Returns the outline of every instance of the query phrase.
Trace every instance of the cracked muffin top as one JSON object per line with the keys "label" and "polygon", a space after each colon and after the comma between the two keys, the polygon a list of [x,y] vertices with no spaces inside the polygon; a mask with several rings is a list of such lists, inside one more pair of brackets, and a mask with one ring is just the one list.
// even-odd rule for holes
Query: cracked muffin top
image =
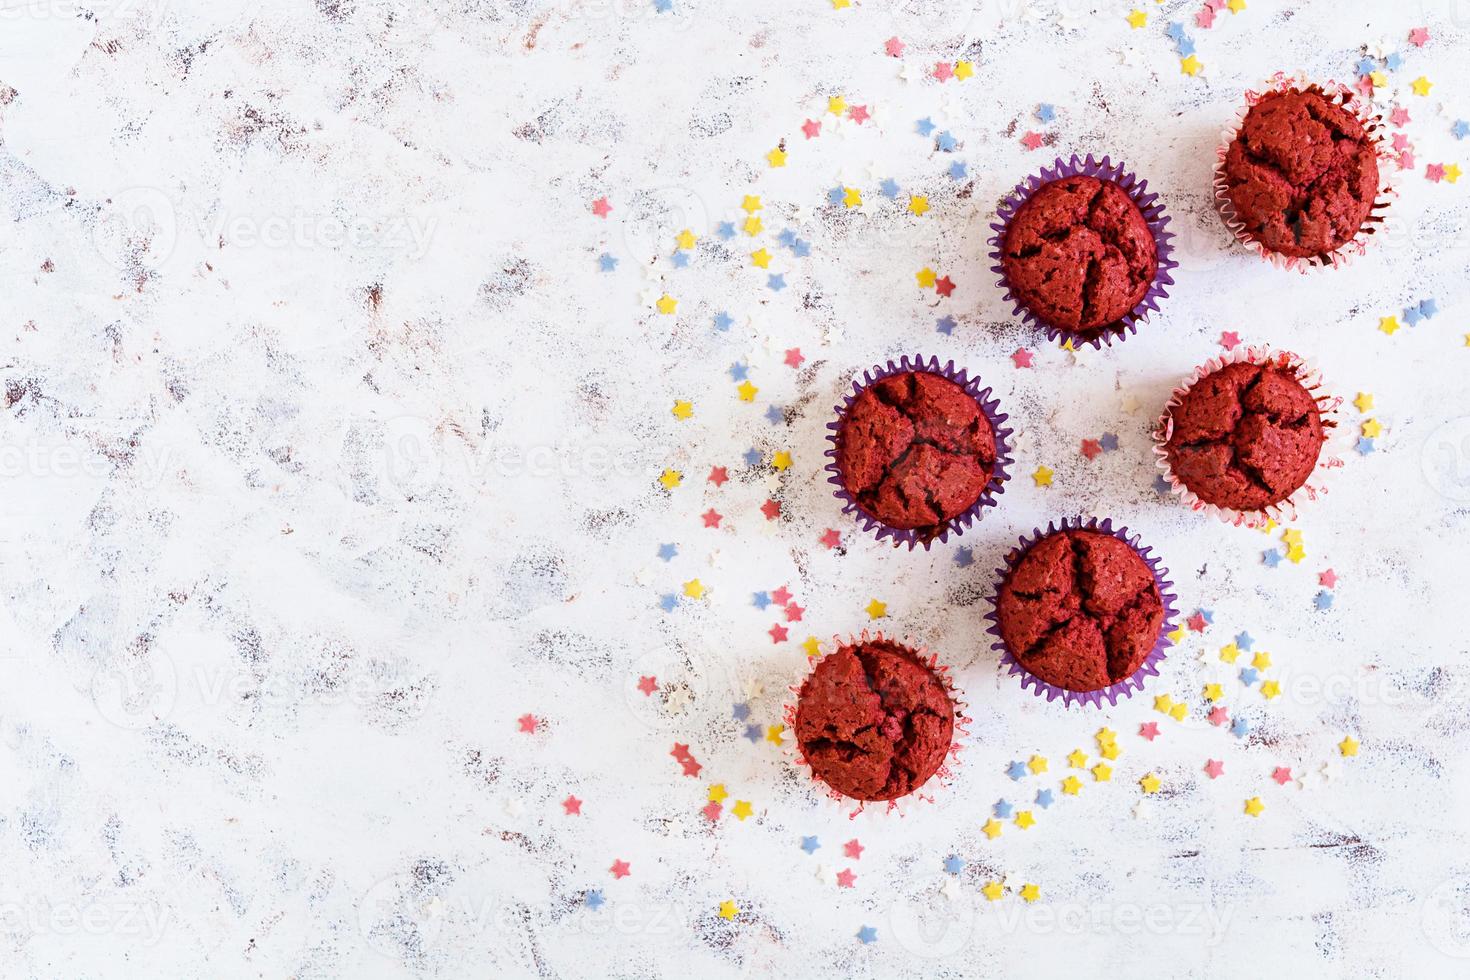
{"label": "cracked muffin top", "polygon": [[978,401],[955,382],[937,373],[909,371],[891,375],[862,390],[845,414],[836,438],[838,471],[845,489],[869,515],[891,527],[916,531],[923,540],[937,536],[950,521],[977,503],[993,476],[997,458],[996,436]]}
{"label": "cracked muffin top", "polygon": [[1200,379],[1185,393],[1170,414],[1173,429],[1164,449],[1175,477],[1204,502],[1237,511],[1258,511],[1285,500],[1306,482],[1317,463],[1325,439],[1323,418],[1316,400],[1289,368],[1241,363],[1226,366]]}
{"label": "cracked muffin top", "polygon": [[1358,117],[1318,91],[1289,91],[1268,94],[1248,110],[1235,138],[1228,147],[1222,169],[1230,201],[1250,236],[1267,250],[1287,256],[1308,257],[1329,254],[1351,241],[1363,226],[1377,200],[1379,173],[1376,145]]}
{"label": "cracked muffin top", "polygon": [[1002,583],[997,604],[997,624],[1002,639],[1021,666],[1041,680],[1067,691],[1084,692],[1099,690],[1129,678],[1141,666],[1161,635],[1165,613],[1158,584],[1148,564],[1128,543],[1110,534],[1087,530],[1065,530],[1044,536],[1018,559]]}
{"label": "cracked muffin top", "polygon": [[901,798],[920,788],[942,765],[952,743],[956,709],[942,680],[912,649],[884,638],[844,645],[820,660],[800,688],[794,726],[799,749],[817,777],[839,793],[861,801],[886,801]]}
{"label": "cracked muffin top", "polygon": [[1084,175],[1057,179],[1041,187],[1019,208],[1009,224],[1002,252],[1002,266],[1015,297],[1040,318],[1053,326],[1089,337],[1128,315],[1144,298],[1158,271],[1158,259],[1155,239],[1140,209],[1124,190],[1114,182]]}

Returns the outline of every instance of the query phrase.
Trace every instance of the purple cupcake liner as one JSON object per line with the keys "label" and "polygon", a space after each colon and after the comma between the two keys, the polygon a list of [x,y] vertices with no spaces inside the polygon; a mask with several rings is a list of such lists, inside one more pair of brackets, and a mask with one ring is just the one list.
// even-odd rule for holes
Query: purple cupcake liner
{"label": "purple cupcake liner", "polygon": [[1165,287],[1175,285],[1170,272],[1179,265],[1172,257],[1174,235],[1166,230],[1169,220],[1158,194],[1147,190],[1147,182],[1105,156],[1100,162],[1090,154],[1083,160],[1074,154],[1068,161],[1058,157],[1053,165],[1022,181],[998,207],[997,221],[990,226],[995,233],[988,241],[992,248],[989,257],[994,262],[990,270],[998,276],[996,285],[1005,291],[1005,299],[1013,304],[1013,315],[1020,315],[1027,324],[1044,328],[1049,341],[1079,340],[1083,336],[1075,331],[1049,323],[1027,307],[1014,292],[1004,269],[1002,255],[1009,225],[1019,210],[1038,189],[1056,180],[1074,176],[1088,176],[1114,182],[1129,195],[1142,214],[1153,236],[1156,248],[1157,268],[1153,281],[1141,301],[1124,317],[1099,329],[1097,334],[1082,341],[1100,350],[1103,343],[1110,345],[1115,337],[1121,342],[1136,332],[1138,322],[1147,322],[1149,312],[1159,312],[1158,301],[1170,295]]}
{"label": "purple cupcake liner", "polygon": [[[1143,689],[1145,678],[1158,675],[1158,663],[1163,660],[1171,643],[1167,637],[1178,611],[1174,604],[1177,598],[1170,590],[1173,586],[1159,558],[1150,556],[1152,549],[1140,546],[1138,534],[1130,536],[1127,527],[1114,527],[1111,519],[1084,519],[1079,516],[1050,523],[1045,531],[1035,528],[1031,536],[1021,536],[1018,547],[1007,555],[1004,566],[996,570],[997,584],[990,599],[993,609],[984,618],[992,624],[986,631],[996,638],[991,647],[1001,653],[1001,665],[1009,667],[1009,675],[1020,675],[1022,688],[1032,688],[1037,697],[1044,696],[1049,703],[1060,697],[1066,707],[1080,703],[1100,708],[1103,699],[1115,707],[1119,697],[1131,697],[1133,693]],[[1043,538],[1055,533],[1069,530],[1087,530],[1110,534],[1129,545],[1149,567],[1160,594],[1164,616],[1156,643],[1138,669],[1122,681],[1094,691],[1078,692],[1052,685],[1026,670],[1010,650],[1001,635],[998,620],[1000,591],[1006,579],[1023,556]]]}
{"label": "purple cupcake liner", "polygon": [[[971,378],[964,369],[956,369],[952,360],[941,366],[937,357],[931,355],[926,362],[923,356],[916,354],[912,360],[905,354],[897,363],[891,360],[864,372],[862,381],[853,380],[851,393],[845,396],[843,404],[834,407],[836,418],[827,424],[830,447],[824,454],[830,460],[824,469],[829,473],[828,482],[835,487],[834,495],[843,502],[843,514],[854,514],[865,532],[874,532],[879,542],[890,537],[895,548],[906,544],[910,550],[921,544],[927,552],[935,539],[945,543],[951,533],[958,536],[983,517],[983,510],[996,505],[1008,478],[1007,467],[1013,463],[1007,437],[1013,433],[1011,429],[1001,427],[1009,415],[999,411],[999,401],[991,396],[991,387],[981,388],[981,377]],[[890,376],[910,371],[937,374],[958,385],[976,401],[991,427],[996,443],[996,461],[989,481],[977,501],[964,511],[944,523],[936,534],[925,535],[914,530],[891,527],[867,511],[846,488],[837,462],[839,433],[854,402],[866,388]]]}

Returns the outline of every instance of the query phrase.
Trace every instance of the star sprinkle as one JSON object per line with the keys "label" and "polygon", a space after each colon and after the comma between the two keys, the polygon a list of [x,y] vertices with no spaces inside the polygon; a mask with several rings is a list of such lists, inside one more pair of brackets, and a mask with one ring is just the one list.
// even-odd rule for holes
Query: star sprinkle
{"label": "star sprinkle", "polygon": [[947,130],[941,132],[936,138],[936,145],[939,150],[945,152],[953,152],[957,147],[957,139]]}
{"label": "star sprinkle", "polygon": [[1141,725],[1139,731],[1139,735],[1148,741],[1152,741],[1159,735],[1158,722],[1149,722]]}
{"label": "star sprinkle", "polygon": [[1360,437],[1356,442],[1353,449],[1361,456],[1366,456],[1374,452],[1375,448],[1375,444],[1373,439],[1366,437]]}
{"label": "star sprinkle", "polygon": [[957,856],[952,855],[944,860],[944,868],[947,873],[955,875],[960,874],[964,868],[964,862]]}
{"label": "star sprinkle", "polygon": [[1040,774],[1048,771],[1048,760],[1044,757],[1038,754],[1031,757],[1026,766],[1032,774]]}
{"label": "star sprinkle", "polygon": [[1358,754],[1360,743],[1350,735],[1344,738],[1338,745],[1340,752],[1343,757],[1352,757]]}
{"label": "star sprinkle", "polygon": [[1260,688],[1260,692],[1267,700],[1271,700],[1280,695],[1280,685],[1278,681],[1271,679],[1263,682]]}
{"label": "star sprinkle", "polygon": [[569,795],[561,804],[566,815],[580,815],[583,801],[573,795]]}
{"label": "star sprinkle", "polygon": [[676,310],[678,301],[672,297],[665,293],[656,301],[656,306],[659,313],[665,315],[672,315]]}
{"label": "star sprinkle", "polygon": [[927,196],[910,196],[908,209],[913,215],[920,216],[927,212],[930,208]]}
{"label": "star sprinkle", "polygon": [[1023,348],[1018,348],[1011,356],[1016,369],[1031,368],[1034,355],[1033,353]]}
{"label": "star sprinkle", "polygon": [[619,260],[615,257],[608,253],[602,253],[598,259],[600,270],[604,272],[613,272],[617,267]]}
{"label": "star sprinkle", "polygon": [[1262,553],[1262,561],[1267,567],[1276,568],[1280,563],[1283,558],[1283,556],[1278,549],[1273,548]]}
{"label": "star sprinkle", "polygon": [[931,72],[932,76],[942,83],[952,77],[954,73],[952,66],[947,62],[937,62]]}
{"label": "star sprinkle", "polygon": [[690,598],[697,599],[703,598],[706,592],[705,588],[697,577],[683,584],[683,593]]}
{"label": "star sprinkle", "polygon": [[1135,29],[1141,29],[1147,24],[1147,14],[1140,10],[1134,8],[1127,16],[1127,20],[1131,28]]}
{"label": "star sprinkle", "polygon": [[815,636],[809,636],[800,646],[801,648],[808,657],[814,659],[820,655],[820,646],[819,642]]}
{"label": "star sprinkle", "polygon": [[605,904],[605,900],[600,890],[596,889],[592,889],[587,892],[584,898],[584,904],[589,908],[595,910]]}
{"label": "star sprinkle", "polygon": [[1113,769],[1104,763],[1099,763],[1092,767],[1091,771],[1096,782],[1103,782],[1110,781]]}
{"label": "star sprinkle", "polygon": [[1062,781],[1061,786],[1063,792],[1067,795],[1078,795],[1083,784],[1075,776],[1069,775]]}
{"label": "star sprinkle", "polygon": [[954,291],[956,285],[947,275],[936,280],[935,285],[936,290],[940,296],[949,297]]}
{"label": "star sprinkle", "polygon": [[1191,77],[1197,77],[1204,66],[1193,53],[1181,59],[1180,66],[1181,73]]}
{"label": "star sprinkle", "polygon": [[771,168],[780,168],[785,166],[787,154],[782,148],[776,147],[766,154],[765,158]]}
{"label": "star sprinkle", "polygon": [[676,400],[672,409],[672,413],[676,419],[686,420],[693,416],[693,407],[692,402],[681,400]]}
{"label": "star sprinkle", "polygon": [[636,686],[638,690],[647,696],[651,696],[657,689],[657,684],[656,677],[652,676],[641,676]]}
{"label": "star sprinkle", "polygon": [[728,920],[732,920],[738,915],[740,910],[733,900],[725,900],[720,903],[718,913],[721,918]]}
{"label": "star sprinkle", "polygon": [[1229,720],[1227,709],[1222,706],[1217,706],[1210,711],[1207,717],[1209,722],[1213,725],[1217,727],[1223,726]]}
{"label": "star sprinkle", "polygon": [[754,237],[760,234],[765,229],[761,218],[757,215],[752,215],[745,220],[742,224],[742,229],[748,237]]}
{"label": "star sprinkle", "polygon": [[1420,76],[1411,83],[1411,88],[1415,95],[1423,97],[1428,95],[1433,85],[1426,77]]}
{"label": "star sprinkle", "polygon": [[928,117],[926,117],[917,121],[916,126],[916,130],[919,135],[927,137],[932,134],[936,126]]}
{"label": "star sprinkle", "polygon": [[1443,177],[1446,182],[1453,184],[1457,183],[1458,178],[1463,174],[1457,164],[1452,163],[1443,167]]}
{"label": "star sprinkle", "polygon": [[1032,475],[1032,479],[1037,487],[1048,487],[1052,485],[1054,471],[1043,464],[1036,469]]}
{"label": "star sprinkle", "polygon": [[[1254,643],[1254,639],[1246,632],[1242,632],[1234,638],[1234,645],[1240,650],[1248,652],[1252,651]],[[1299,532],[1294,532],[1299,536]]]}
{"label": "star sprinkle", "polygon": [[765,737],[766,741],[779,746],[782,742],[785,729],[785,725],[777,724],[768,727]]}
{"label": "star sprinkle", "polygon": [[1044,103],[1040,103],[1035,112],[1036,118],[1043,123],[1050,123],[1055,120],[1056,114],[1054,106]]}
{"label": "star sprinkle", "polygon": [[874,597],[865,608],[865,610],[872,621],[887,616],[886,604]]}
{"label": "star sprinkle", "polygon": [[1205,685],[1203,694],[1206,699],[1212,702],[1219,701],[1223,696],[1223,687],[1218,683],[1210,683]]}
{"label": "star sprinkle", "polygon": [[609,870],[615,879],[620,879],[630,875],[630,863],[620,859],[616,859]]}
{"label": "star sprinkle", "polygon": [[740,400],[744,402],[753,402],[759,389],[747,379],[737,386],[738,395]]}
{"label": "star sprinkle", "polygon": [[1035,825],[1035,820],[1031,811],[1027,810],[1025,811],[1019,811],[1014,818],[1015,825],[1020,829],[1028,829]]}
{"label": "star sprinkle", "polygon": [[1022,886],[1019,893],[1021,898],[1027,902],[1034,902],[1039,899],[1040,891],[1038,885],[1027,883]]}
{"label": "star sprinkle", "polygon": [[916,280],[920,288],[928,289],[934,287],[936,281],[937,275],[932,269],[925,267],[915,274]]}
{"label": "star sprinkle", "polygon": [[941,333],[947,336],[952,335],[956,322],[952,316],[947,315],[939,318],[936,322],[936,330]]}
{"label": "star sprinkle", "polygon": [[1038,791],[1035,801],[1036,805],[1044,809],[1049,808],[1054,801],[1054,795],[1051,789],[1043,789]]}
{"label": "star sprinkle", "polygon": [[1245,718],[1241,717],[1237,717],[1232,724],[1231,729],[1231,733],[1238,738],[1243,738],[1249,733],[1249,725]]}
{"label": "star sprinkle", "polygon": [[840,533],[834,529],[827,528],[818,540],[825,547],[830,550],[840,547],[841,543]]}
{"label": "star sprinkle", "polygon": [[714,325],[717,330],[721,332],[727,332],[734,322],[733,318],[725,311],[718,312],[714,319]]}
{"label": "star sprinkle", "polygon": [[1222,775],[1224,771],[1224,763],[1219,760],[1209,759],[1204,767],[1204,771],[1211,779],[1215,779]]}
{"label": "star sprinkle", "polygon": [[1458,140],[1463,140],[1470,135],[1470,121],[1459,119],[1451,127],[1451,134]]}
{"label": "star sprinkle", "polygon": [[1080,748],[1075,750],[1066,757],[1070,768],[1081,769],[1086,768],[1087,756]]}
{"label": "star sprinkle", "polygon": [[1004,888],[1000,881],[990,881],[981,888],[981,893],[985,896],[988,901],[996,901],[1003,897],[1004,893]]}
{"label": "star sprinkle", "polygon": [[591,209],[593,214],[598,217],[605,219],[612,209],[612,205],[609,203],[608,198],[605,196],[595,200],[592,204]]}
{"label": "star sprinkle", "polygon": [[1161,785],[1161,781],[1154,773],[1149,773],[1140,779],[1140,785],[1144,793],[1149,794],[1153,794],[1157,792]]}
{"label": "star sprinkle", "polygon": [[1019,761],[1013,761],[1008,767],[1006,771],[1008,776],[1014,781],[1018,781],[1027,775],[1027,769],[1025,764]]}
{"label": "star sprinkle", "polygon": [[1253,797],[1245,801],[1244,808],[1244,812],[1253,817],[1259,816],[1265,809],[1264,805],[1258,797]]}
{"label": "star sprinkle", "polygon": [[885,52],[889,57],[900,58],[904,52],[905,44],[897,36],[893,36],[886,41],[884,45]]}
{"label": "star sprinkle", "polygon": [[779,623],[774,625],[766,632],[771,636],[773,644],[778,644],[784,642],[788,639],[788,629]]}
{"label": "star sprinkle", "polygon": [[966,546],[962,546],[956,549],[953,559],[956,565],[963,568],[973,564],[974,558],[972,549]]}
{"label": "star sprinkle", "polygon": [[877,940],[877,930],[873,927],[865,925],[858,930],[857,935],[858,940],[865,945],[873,943]]}
{"label": "star sprinkle", "polygon": [[1021,139],[1021,144],[1031,151],[1038,149],[1043,145],[1043,138],[1042,134],[1032,131],[1027,131]]}
{"label": "star sprinkle", "polygon": [[1002,820],[1008,819],[1013,815],[1014,809],[1012,804],[1002,798],[993,805],[993,816]]}
{"label": "star sprinkle", "polygon": [[1408,38],[1410,43],[1417,47],[1422,47],[1426,44],[1430,37],[1428,30],[1424,27],[1415,27],[1409,33]]}
{"label": "star sprinkle", "polygon": [[754,813],[750,801],[738,800],[730,811],[734,816],[742,822]]}
{"label": "star sprinkle", "polygon": [[853,839],[843,844],[844,855],[855,860],[859,859],[864,848],[857,839]]}
{"label": "star sprinkle", "polygon": [[535,733],[540,720],[530,713],[518,717],[518,730],[523,733]]}
{"label": "star sprinkle", "polygon": [[818,837],[814,836],[805,836],[802,838],[801,849],[808,854],[811,854],[821,847]]}
{"label": "star sprinkle", "polygon": [[982,825],[981,830],[991,841],[1001,835],[1003,828],[1003,824],[993,818],[988,820]]}

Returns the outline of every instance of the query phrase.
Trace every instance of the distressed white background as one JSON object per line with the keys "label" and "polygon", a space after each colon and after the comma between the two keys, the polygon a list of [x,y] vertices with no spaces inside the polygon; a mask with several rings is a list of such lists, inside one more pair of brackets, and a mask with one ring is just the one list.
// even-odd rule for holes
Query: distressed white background
{"label": "distressed white background", "polygon": [[[0,337],[6,406],[0,428],[0,974],[7,976],[536,976],[1453,975],[1470,957],[1464,556],[1470,499],[1466,186],[1424,180],[1426,162],[1467,163],[1449,125],[1470,113],[1470,10],[1465,4],[1257,1],[1198,30],[1195,3],[1141,1],[1150,24],[1131,31],[1125,2],[714,2],[588,2],[292,0],[102,4],[0,0]],[[1208,203],[1213,149],[1245,90],[1280,68],[1349,79],[1366,43],[1405,53],[1380,101],[1408,106],[1414,152],[1388,237],[1351,268],[1302,279],[1230,248]],[[1266,536],[1192,515],[1154,492],[1146,432],[1173,383],[1218,350],[1222,329],[1310,355],[1339,393],[1376,395],[1377,452],[1348,462],[1300,520],[1307,559],[1265,568]],[[1119,517],[1165,557],[1186,612],[1209,607],[1215,624],[1176,649],[1146,696],[1100,713],[1045,705],[1002,676],[980,628],[993,569],[1019,532],[1075,512]],[[916,350],[980,371],[1027,434],[1004,505],[978,529],[927,554],[881,549],[839,513],[820,472],[829,409],[855,370]],[[1181,238],[1179,288],[1137,339],[1075,360],[1017,325],[985,272],[986,225],[1002,192],[1061,152],[1119,155],[1162,192]],[[797,642],[863,628],[870,599],[888,603],[883,627],[915,638],[952,664],[974,720],[960,771],[932,805],[849,820],[773,744],[746,742],[732,703],[771,725],[805,660]],[[997,798],[1026,803],[1105,722],[1121,734],[1115,775],[988,842],[978,830]],[[1272,654],[1286,693],[1268,706],[1214,656],[1242,628]],[[750,593],[788,584],[807,612],[776,645]],[[1200,691],[1212,679],[1254,729],[1242,740],[1206,723]],[[746,193],[764,198],[762,238],[718,241]],[[1163,25],[1184,20],[1206,71],[1186,78]],[[1389,337],[1377,321],[1428,296],[1441,314]],[[932,202],[921,219],[877,193],[884,176]],[[790,287],[773,293],[745,254],[763,243]],[[861,126],[820,114],[836,93],[877,113]],[[925,264],[960,284],[947,301],[913,286]],[[686,226],[701,237],[688,268],[672,268],[673,234]],[[1014,784],[1003,768],[1038,751],[1052,771]],[[928,115],[961,144],[945,155],[913,130]],[[742,463],[749,448],[794,453],[786,473]],[[657,600],[697,577],[709,593],[664,613]],[[1152,712],[1151,696],[1165,691],[1191,705],[1185,723]],[[742,404],[725,369],[745,361],[760,394]],[[977,76],[940,85],[926,70],[964,57]],[[1076,447],[1108,430],[1122,447],[1089,464]],[[716,781],[732,794],[714,827],[699,812]],[[863,191],[861,212],[825,204],[838,181]],[[1340,575],[1332,608],[1314,610],[1318,572]],[[1164,781],[1143,820],[1133,813],[1145,772]],[[677,740],[705,767],[691,780],[668,754]],[[774,242],[786,227],[812,245],[800,260]],[[988,904],[978,888],[1004,875],[1012,892]],[[789,165],[772,172],[762,156],[785,138]],[[1268,778],[1282,764],[1308,778],[1281,788]],[[1027,478],[1043,462],[1057,471],[1050,490]],[[1336,757],[1344,734],[1363,742],[1356,760]],[[648,302],[666,290],[680,305],[663,317]],[[1038,351],[1031,371],[1010,364],[1018,346]],[[965,859],[947,898],[943,859]],[[712,464],[731,468],[723,490],[704,482]],[[672,493],[656,483],[666,466],[685,474]]]}

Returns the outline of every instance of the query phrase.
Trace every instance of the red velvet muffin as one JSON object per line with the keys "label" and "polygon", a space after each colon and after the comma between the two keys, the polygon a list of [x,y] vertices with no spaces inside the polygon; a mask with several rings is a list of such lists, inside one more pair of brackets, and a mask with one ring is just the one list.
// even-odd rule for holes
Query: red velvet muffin
{"label": "red velvet muffin", "polygon": [[794,730],[799,750],[816,777],[841,794],[862,801],[889,801],[908,795],[928,781],[943,764],[953,741],[956,708],[943,681],[912,649],[881,637],[844,645],[821,659],[801,686],[796,707]]}
{"label": "red velvet muffin", "polygon": [[1143,300],[1159,269],[1155,239],[1139,207],[1116,182],[1080,175],[1054,180],[1032,194],[1011,219],[1001,253],[1002,266],[1014,295],[1042,321],[1088,338],[1123,318]]}
{"label": "red velvet muffin", "polygon": [[1238,511],[1259,511],[1285,500],[1305,483],[1316,466],[1326,436],[1319,404],[1291,369],[1270,364],[1239,363],[1227,365],[1195,382],[1168,415],[1172,427],[1164,451],[1173,475],[1190,491],[1207,504]]}
{"label": "red velvet muffin", "polygon": [[1380,186],[1376,144],[1357,116],[1317,90],[1269,92],[1247,111],[1236,137],[1228,146],[1221,168],[1231,205],[1247,234],[1268,251],[1301,258],[1330,254],[1358,235],[1374,206]]}
{"label": "red velvet muffin", "polygon": [[1163,599],[1150,566],[1128,543],[1108,533],[1080,529],[1053,532],[1039,540],[1017,560],[999,589],[996,620],[1000,636],[1019,664],[1044,682],[1069,691],[1084,692],[1099,690],[1127,679],[1141,667],[1158,640],[1165,617]]}
{"label": "red velvet muffin", "polygon": [[997,448],[994,430],[979,403],[958,384],[941,375],[922,371],[905,371],[888,376],[861,391],[847,411],[836,434],[836,464],[843,487],[868,514],[890,527],[917,532],[921,540],[936,537],[949,521],[965,512],[980,499],[996,468]]}

